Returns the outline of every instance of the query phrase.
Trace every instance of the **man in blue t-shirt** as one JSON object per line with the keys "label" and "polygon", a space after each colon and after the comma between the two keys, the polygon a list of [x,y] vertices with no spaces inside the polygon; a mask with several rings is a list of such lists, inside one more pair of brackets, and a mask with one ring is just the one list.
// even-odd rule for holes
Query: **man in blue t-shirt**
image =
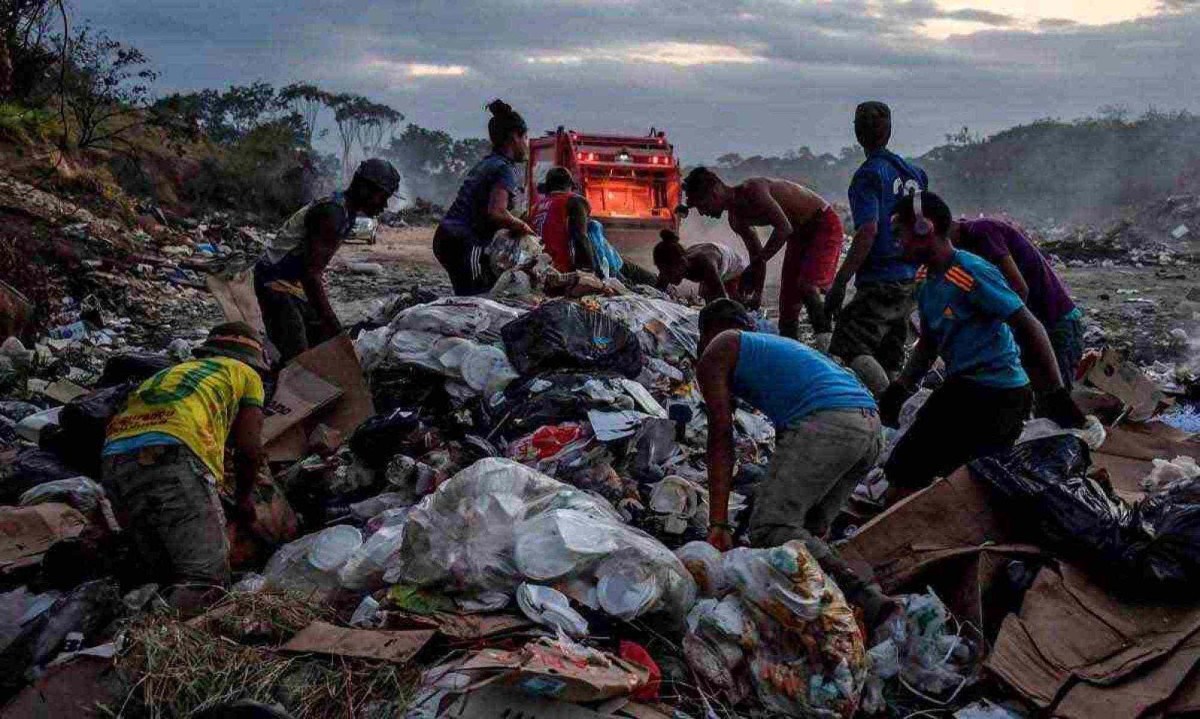
{"label": "man in blue t-shirt", "polygon": [[[916,268],[905,259],[889,225],[896,201],[929,185],[925,172],[887,149],[891,134],[891,114],[887,104],[872,101],[860,104],[856,110],[855,127],[856,136],[867,158],[853,176],[848,193],[855,229],[852,245],[826,296],[825,314],[837,319],[828,352],[853,368],[877,395],[887,386],[883,376],[894,377],[903,364],[908,335],[908,321],[913,309],[913,280]],[[846,289],[852,277],[855,281],[856,292],[849,304],[843,307]]]}
{"label": "man in blue t-shirt", "polygon": [[727,511],[734,463],[733,417],[738,397],[765,413],[776,427],[776,447],[764,479],[755,489],[749,527],[749,542],[756,547],[773,547],[795,539],[803,540],[812,555],[837,582],[849,600],[863,607],[870,625],[883,618],[890,604],[886,597],[855,574],[821,539],[860,480],[874,467],[882,446],[881,429],[873,397],[855,376],[815,350],[793,340],[752,331],[756,325],[744,307],[728,298],[709,303],[699,315],[701,356],[696,370],[708,417],[708,479],[710,514],[709,542],[724,552],[733,545]]}
{"label": "man in blue t-shirt", "polygon": [[948,236],[953,222],[949,207],[935,193],[919,192],[898,202],[892,230],[900,239],[906,260],[919,264],[917,298],[920,320],[920,338],[901,375],[888,388],[879,402],[884,423],[893,425],[902,405],[939,357],[944,361],[947,379],[931,394],[893,450],[884,468],[897,497],[925,486],[972,460],[1010,447],[1019,436],[1033,400],[1032,388],[1038,392],[1038,412],[1064,427],[1080,428],[1086,421],[1063,384],[1053,350],[1045,330],[995,266],[978,256],[954,247]]}

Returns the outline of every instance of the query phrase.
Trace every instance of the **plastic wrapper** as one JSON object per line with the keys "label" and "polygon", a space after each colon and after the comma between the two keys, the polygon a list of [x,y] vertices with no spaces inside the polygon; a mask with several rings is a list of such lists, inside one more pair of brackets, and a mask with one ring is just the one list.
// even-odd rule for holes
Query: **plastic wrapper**
{"label": "plastic wrapper", "polygon": [[559,300],[546,303],[520,318],[505,325],[501,332],[506,353],[515,369],[522,375],[527,376],[550,370],[610,370],[631,378],[639,376],[643,365],[642,350],[638,340],[626,325],[605,313],[591,310],[570,301]]}
{"label": "plastic wrapper", "polygon": [[516,600],[519,607],[526,617],[539,624],[553,629],[560,630],[573,639],[580,639],[588,635],[588,622],[577,612],[571,608],[567,597],[553,588],[524,583],[516,590]]}
{"label": "plastic wrapper", "polygon": [[1039,418],[1027,421],[1016,444],[1044,437],[1070,434],[1078,437],[1084,441],[1092,451],[1098,450],[1104,443],[1108,433],[1095,415],[1088,415],[1085,427],[1078,429],[1064,429],[1052,420],[1045,418]]}
{"label": "plastic wrapper", "polygon": [[22,494],[19,501],[19,506],[27,506],[49,502],[59,502],[67,504],[86,515],[92,515],[99,510],[106,501],[106,495],[102,487],[93,480],[82,476],[48,482],[29,489]]}
{"label": "plastic wrapper", "polygon": [[552,459],[577,443],[586,443],[590,438],[590,433],[583,424],[571,422],[558,425],[543,426],[534,432],[511,443],[508,449],[509,457],[524,464],[535,464],[540,461]]}
{"label": "plastic wrapper", "polygon": [[293,591],[306,595],[320,596],[336,588],[339,584],[338,572],[362,545],[361,533],[352,527],[336,526],[300,538],[279,548],[268,562],[264,570],[268,588]]}
{"label": "plastic wrapper", "polygon": [[[598,608],[597,586],[609,576],[611,605],[629,618],[661,610],[681,621],[695,595],[695,585],[680,561],[657,540],[623,523],[615,510],[605,500],[554,480],[512,460],[489,458],[477,462],[441,485],[410,513],[397,565],[397,576],[408,584],[437,587],[444,592],[475,596],[491,590],[510,594],[524,581],[550,585],[586,605]],[[643,568],[657,600],[632,607],[622,601],[621,583],[641,570],[629,570],[630,565]]]}
{"label": "plastic wrapper", "polygon": [[358,590],[374,589],[384,584],[384,574],[395,562],[403,539],[404,521],[381,527],[367,538],[358,548],[353,551],[338,570],[338,581],[344,588]]}
{"label": "plastic wrapper", "polygon": [[598,299],[599,309],[624,323],[636,333],[644,354],[677,363],[685,359],[696,357],[699,336],[698,323],[698,311],[669,300],[656,299],[637,295],[623,295]]}
{"label": "plastic wrapper", "polygon": [[1026,442],[1007,452],[971,462],[971,469],[1007,498],[1012,515],[1023,517],[1021,528],[1030,533],[1030,540],[1090,567],[1094,577],[1126,596],[1179,599],[1196,596],[1200,589],[1200,494],[1194,480],[1178,482],[1130,507],[1086,474],[1089,462],[1087,446],[1075,436],[1054,436]]}
{"label": "plastic wrapper", "polygon": [[692,541],[676,550],[676,555],[689,571],[696,582],[700,595],[704,597],[722,597],[729,591],[729,582],[725,575],[721,553],[706,541]]}
{"label": "plastic wrapper", "polygon": [[500,230],[495,233],[486,253],[489,265],[494,275],[498,276],[507,271],[528,267],[534,264],[544,252],[541,238],[535,235],[514,235],[506,230]]}
{"label": "plastic wrapper", "polygon": [[911,692],[928,700],[950,703],[964,688],[976,682],[981,659],[978,633],[957,623],[937,596],[931,590],[924,594],[905,595],[898,597],[902,612],[893,615],[875,634],[879,641],[869,650],[870,670],[863,705],[864,712],[877,713],[884,708],[882,696],[883,684],[898,678]]}
{"label": "plastic wrapper", "polygon": [[733,591],[722,600],[708,599],[700,602],[688,617],[688,631],[684,641],[684,654],[690,666],[711,686],[737,703],[750,686],[768,709],[789,716],[850,718],[857,710],[869,666],[858,625],[839,588],[825,575],[800,541],[794,541],[771,549],[736,548],[723,555],[723,566]]}
{"label": "plastic wrapper", "polygon": [[1200,468],[1195,459],[1189,456],[1178,456],[1172,460],[1154,459],[1152,471],[1141,482],[1143,488],[1149,492],[1163,491],[1175,483],[1194,479],[1200,476]]}

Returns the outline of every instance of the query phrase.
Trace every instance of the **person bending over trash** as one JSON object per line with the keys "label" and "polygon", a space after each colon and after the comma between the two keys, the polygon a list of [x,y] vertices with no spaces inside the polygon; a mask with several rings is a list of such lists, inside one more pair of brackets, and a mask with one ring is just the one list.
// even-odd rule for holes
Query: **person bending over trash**
{"label": "person bending over trash", "polygon": [[[894,427],[901,407],[940,356],[945,364],[947,379],[929,397],[895,447],[883,469],[894,499],[916,490],[972,460],[1010,447],[1019,436],[1033,401],[1030,379],[1038,393],[1039,413],[1066,428],[1082,428],[1086,420],[1062,382],[1047,332],[1008,284],[999,270],[981,257],[954,247],[949,238],[952,216],[945,202],[933,192],[919,192],[898,202],[892,230],[901,242],[906,260],[919,264],[917,299],[920,319],[920,337],[900,376],[887,389],[879,402],[884,423]],[[1021,354],[1030,373],[1022,367]]]}
{"label": "person bending over trash", "polygon": [[231,439],[235,451],[235,520],[251,524],[255,521],[253,490],[261,458],[264,388],[259,373],[267,370],[258,333],[243,322],[216,325],[192,359],[161,371],[132,391],[123,410],[110,421],[102,457],[102,479],[124,528],[131,533],[134,547],[160,584],[174,586],[163,595],[182,613],[201,611],[216,587],[228,586],[230,575],[225,520],[217,490],[225,475],[224,457],[227,440]]}
{"label": "person bending over trash", "polygon": [[1071,389],[1075,373],[1083,354],[1083,329],[1082,314],[1072,300],[1067,289],[1043,254],[1021,230],[1009,222],[991,218],[979,218],[974,220],[960,219],[953,222],[948,236],[954,246],[980,256],[997,267],[1009,285],[1046,329],[1054,352],[1064,386]]}
{"label": "person bending over trash", "polygon": [[[781,336],[798,339],[800,308],[804,306],[820,345],[825,344],[831,328],[823,308],[821,292],[831,286],[843,242],[842,223],[829,203],[810,189],[789,181],[766,178],[750,178],[736,186],[728,186],[711,170],[699,166],[690,172],[683,182],[688,207],[694,207],[704,216],[719,217],[727,211],[729,227],[742,238],[750,255],[743,286],[756,305],[761,298],[766,272],[766,263],[786,245],[780,283],[779,326]],[[754,230],[756,226],[772,226],[772,232],[764,248]]]}
{"label": "person bending over trash", "polygon": [[720,299],[706,306],[699,315],[701,357],[696,370],[708,417],[708,484],[710,496],[710,543],[723,552],[733,545],[727,510],[734,462],[733,423],[737,397],[764,411],[776,428],[776,447],[764,480],[755,488],[748,537],[754,547],[774,547],[796,538],[804,541],[811,554],[835,580],[851,602],[863,607],[869,627],[886,617],[892,602],[877,589],[863,580],[822,541],[858,482],[873,468],[882,448],[881,428],[874,398],[854,375],[814,349],[782,337],[754,332],[755,323],[745,307],[729,299]]}
{"label": "person bending over trash", "polygon": [[506,229],[518,235],[535,234],[531,227],[512,213],[518,196],[523,192],[521,174],[516,165],[526,161],[528,154],[527,126],[524,119],[506,103],[497,98],[486,107],[493,114],[487,126],[493,152],[473,166],[464,180],[453,203],[438,226],[433,239],[434,254],[448,274],[456,295],[478,295],[490,290],[495,280],[486,264],[486,250],[497,230]]}
{"label": "person bending over trash", "polygon": [[[890,230],[890,219],[896,203],[901,197],[929,186],[925,172],[887,149],[892,129],[890,109],[884,103],[872,101],[858,105],[854,122],[856,136],[867,157],[853,176],[848,193],[855,229],[851,246],[825,299],[825,313],[836,322],[828,352],[855,370],[877,397],[902,367],[908,342],[908,322],[914,306],[914,279],[916,268],[904,260],[898,241]],[[847,285],[853,277],[857,288],[852,300],[843,308]]]}
{"label": "person bending over trash", "polygon": [[529,211],[529,223],[535,234],[541,237],[544,249],[549,256],[555,270],[565,273],[580,270],[596,272],[597,263],[594,257],[592,243],[588,235],[590,208],[586,199],[575,191],[577,186],[569,170],[563,167],[555,166],[548,171],[543,184],[544,194]]}
{"label": "person bending over trash", "polygon": [[660,233],[661,240],[653,249],[653,259],[658,271],[656,287],[664,291],[669,287],[678,285],[685,279],[698,283],[701,298],[708,303],[723,297],[742,301],[742,279],[748,263],[733,249],[717,243],[699,243],[685,248],[676,232],[664,229]]}
{"label": "person bending over trash", "polygon": [[397,170],[386,160],[372,158],[361,163],[346,190],[306,205],[289,218],[270,242],[254,269],[255,287],[268,337],[279,353],[279,365],[341,332],[340,324],[330,304],[323,279],[326,267],[344,240],[351,235],[357,215],[376,216],[384,210],[389,199],[399,188],[400,176]]}

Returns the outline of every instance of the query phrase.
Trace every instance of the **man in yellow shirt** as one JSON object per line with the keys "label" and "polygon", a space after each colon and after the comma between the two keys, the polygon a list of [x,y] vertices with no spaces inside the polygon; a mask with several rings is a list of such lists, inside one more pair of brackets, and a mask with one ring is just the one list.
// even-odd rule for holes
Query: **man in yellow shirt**
{"label": "man in yellow shirt", "polygon": [[266,369],[259,334],[245,323],[235,322],[213,327],[205,343],[193,352],[196,358],[165,369],[143,383],[129,395],[125,407],[109,424],[103,455],[103,482],[137,550],[161,583],[174,586],[163,595],[178,609],[186,613],[202,609],[213,587],[226,587],[230,578],[225,521],[217,489],[225,480],[224,454],[230,437],[236,453],[234,494],[237,520],[254,521],[253,487],[261,458],[264,388],[258,372]]}

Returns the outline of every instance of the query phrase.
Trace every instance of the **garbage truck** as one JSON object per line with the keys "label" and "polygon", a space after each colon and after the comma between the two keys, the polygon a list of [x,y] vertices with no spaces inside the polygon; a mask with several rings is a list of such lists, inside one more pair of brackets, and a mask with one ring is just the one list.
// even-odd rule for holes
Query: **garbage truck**
{"label": "garbage truck", "polygon": [[681,197],[681,174],[678,160],[665,132],[653,128],[645,135],[595,134],[560,128],[530,140],[530,157],[526,171],[526,192],[531,207],[542,194],[538,189],[550,168],[559,165],[569,169],[579,186],[578,191],[589,201],[592,217],[601,223],[610,242],[623,247],[643,247],[656,241],[660,229],[678,230],[679,219],[674,210]]}

